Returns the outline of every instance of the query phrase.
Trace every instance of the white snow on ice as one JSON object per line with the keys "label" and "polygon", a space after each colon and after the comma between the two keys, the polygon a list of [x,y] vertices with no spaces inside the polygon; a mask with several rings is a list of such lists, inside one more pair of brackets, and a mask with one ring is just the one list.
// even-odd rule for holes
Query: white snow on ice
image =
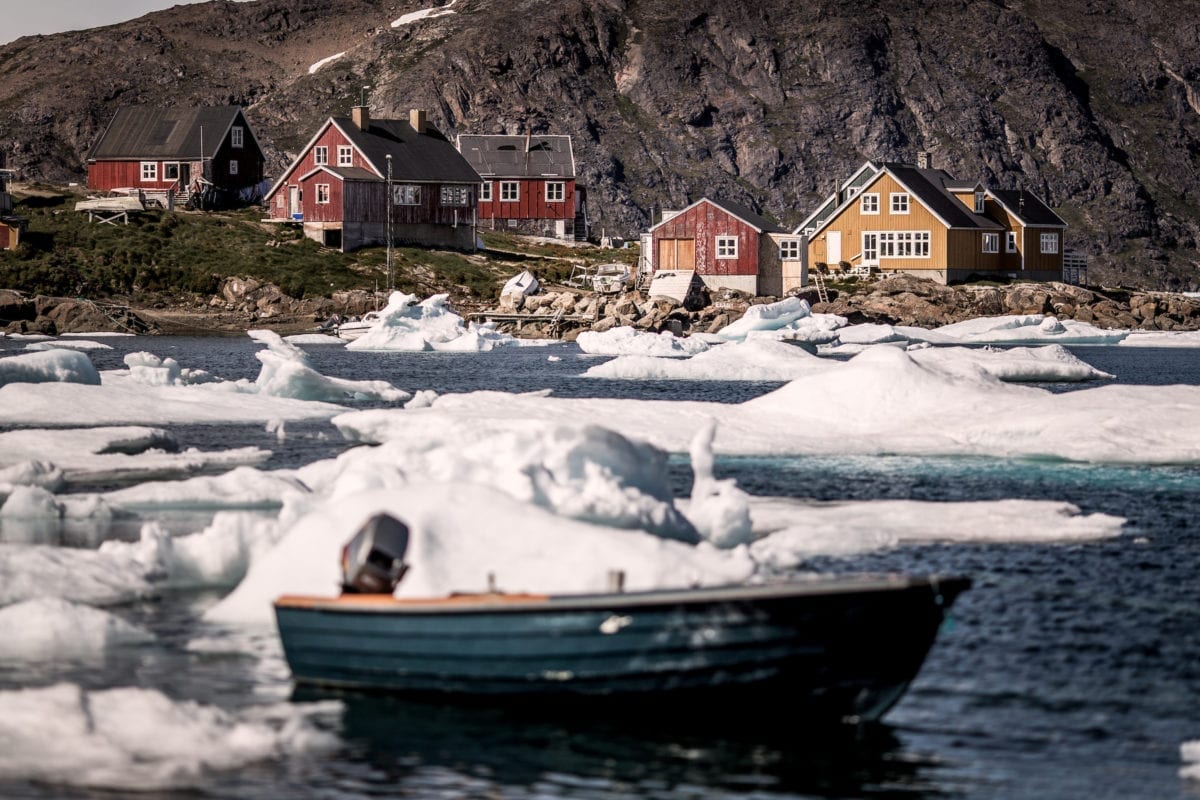
{"label": "white snow on ice", "polygon": [[1164,332],[1134,331],[1120,342],[1121,346],[1144,347],[1180,347],[1195,348],[1200,347],[1200,331],[1176,331]]}
{"label": "white snow on ice", "polygon": [[110,345],[98,342],[80,339],[70,340],[51,340],[27,344],[24,349],[31,351],[43,351],[60,349],[84,351],[113,349]]}
{"label": "white snow on ice", "polygon": [[[59,382],[94,385],[101,384],[100,375],[86,354],[69,350],[54,350],[45,352],[31,353],[0,358],[0,390],[14,384]],[[0,410],[0,422],[4,413]]]}
{"label": "white snow on ice", "polygon": [[837,361],[819,358],[794,345],[781,342],[751,338],[743,342],[725,344],[685,359],[656,357],[647,355],[625,355],[588,369],[582,377],[610,379],[643,380],[785,381],[841,366]]}
{"label": "white snow on ice", "polygon": [[654,333],[636,330],[628,326],[619,326],[603,332],[587,331],[579,334],[576,342],[583,352],[592,355],[637,355],[655,357],[685,357],[706,351],[711,347],[709,343],[698,337],[677,337],[669,332]]}
{"label": "white snow on ice", "polygon": [[414,351],[487,352],[499,347],[516,344],[517,340],[510,335],[496,331],[494,323],[467,323],[447,306],[448,294],[438,294],[419,302],[415,295],[393,292],[386,307],[380,313],[380,322],[362,336],[348,343],[346,349],[357,350]]}
{"label": "white snow on ice", "polygon": [[49,661],[63,659],[99,661],[110,648],[125,644],[137,644],[153,641],[155,637],[151,633],[108,612],[57,598],[42,598],[17,603],[0,608],[0,660]]}
{"label": "white snow on ice", "polygon": [[1181,758],[1185,765],[1179,769],[1179,773],[1180,777],[1186,780],[1200,781],[1200,740],[1186,741],[1180,747]]}
{"label": "white snow on ice", "polygon": [[796,297],[789,297],[774,303],[753,305],[748,308],[742,317],[718,331],[716,335],[721,338],[732,341],[742,341],[751,331],[773,331],[784,328],[794,322],[810,315],[810,306],[806,300]]}
{"label": "white snow on ice", "polygon": [[45,687],[0,691],[0,780],[25,780],[54,785],[68,785],[135,793],[195,787],[208,781],[212,773],[237,769],[257,762],[326,751],[338,746],[336,738],[313,725],[313,716],[334,714],[340,703],[305,704],[283,703],[253,706],[231,711],[186,700],[173,700],[157,690],[133,687],[90,691],[69,682]]}
{"label": "white snow on ice", "polygon": [[255,352],[256,356],[263,365],[255,384],[260,394],[314,401],[341,402],[368,399],[376,399],[391,402],[403,402],[411,397],[410,393],[396,389],[385,381],[356,381],[325,376],[315,370],[304,352],[294,345],[284,341],[275,331],[253,330],[247,333],[256,341],[266,345],[268,349]]}
{"label": "white snow on ice", "polygon": [[283,337],[286,342],[299,345],[345,345],[347,341],[334,336],[318,333],[311,333],[309,334],[296,334]]}

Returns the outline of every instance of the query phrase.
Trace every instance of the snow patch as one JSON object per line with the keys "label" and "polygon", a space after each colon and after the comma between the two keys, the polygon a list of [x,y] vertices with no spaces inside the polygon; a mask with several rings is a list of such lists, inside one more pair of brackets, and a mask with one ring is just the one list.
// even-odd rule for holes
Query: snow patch
{"label": "snow patch", "polygon": [[451,8],[458,0],[452,0],[444,6],[427,8],[404,14],[395,20],[391,22],[391,27],[395,28],[414,23],[425,19],[429,19],[456,13]]}
{"label": "snow patch", "polygon": [[343,51],[330,56],[329,56],[318,61],[309,66],[308,70],[308,74],[312,75],[319,71],[324,66],[345,56],[347,51]]}
{"label": "snow patch", "polygon": [[25,354],[0,358],[0,390],[9,385],[57,382],[78,384],[97,385],[101,383],[100,375],[86,354],[71,350],[56,349],[50,351]]}

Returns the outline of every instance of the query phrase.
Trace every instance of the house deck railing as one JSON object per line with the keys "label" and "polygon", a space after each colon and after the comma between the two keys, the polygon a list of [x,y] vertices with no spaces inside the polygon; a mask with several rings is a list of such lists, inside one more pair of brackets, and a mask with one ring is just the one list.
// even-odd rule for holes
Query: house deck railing
{"label": "house deck railing", "polygon": [[1062,279],[1064,283],[1082,286],[1087,284],[1088,278],[1088,255],[1072,250],[1066,250],[1063,255],[1063,272]]}

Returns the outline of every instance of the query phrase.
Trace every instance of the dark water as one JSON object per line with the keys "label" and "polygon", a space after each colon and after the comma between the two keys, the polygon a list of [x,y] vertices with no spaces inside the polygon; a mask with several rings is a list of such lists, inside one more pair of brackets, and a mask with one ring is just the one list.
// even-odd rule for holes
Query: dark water
{"label": "dark water", "polygon": [[[325,723],[342,738],[339,751],[319,757],[288,758],[214,776],[194,791],[147,797],[720,798],[806,797],[1001,798],[1197,798],[1200,786],[1180,779],[1179,744],[1200,736],[1200,467],[1098,466],[969,458],[724,458],[717,469],[753,493],[829,500],[899,498],[939,501],[1021,498],[1069,501],[1086,513],[1104,512],[1128,519],[1121,537],[1074,545],[969,544],[909,547],[807,564],[816,569],[962,573],[973,578],[914,686],[881,726],[855,733],[814,730],[782,708],[747,709],[747,718],[681,728],[664,719],[581,718],[515,709],[454,709],[368,697],[345,698],[341,714]],[[186,645],[194,636],[212,636],[196,618],[219,595],[183,592],[118,611],[159,636],[154,646],[115,651],[103,667],[61,664],[32,667],[0,663],[0,690],[67,680],[98,688],[135,684],[160,688],[170,696],[232,708],[291,691],[286,672],[268,636],[263,657],[190,652]],[[771,390],[775,384],[592,381],[576,377],[595,360],[559,344],[476,356],[444,354],[356,354],[337,347],[306,347],[318,369],[339,377],[387,380],[405,389],[526,391],[549,388],[557,395],[739,401]],[[290,424],[283,445],[257,426],[184,426],[174,429],[183,446],[214,447],[254,444],[277,451],[269,466],[293,466],[335,454],[345,446],[327,423]],[[253,378],[259,369],[250,340],[166,339],[106,340],[117,349],[92,354],[99,368],[116,368],[129,349],[145,349],[230,378]],[[1088,347],[1076,354],[1128,384],[1200,383],[1200,355],[1196,351]],[[0,782],[0,797],[112,797],[125,795]],[[674,460],[673,479],[684,494],[691,478],[685,460]]]}

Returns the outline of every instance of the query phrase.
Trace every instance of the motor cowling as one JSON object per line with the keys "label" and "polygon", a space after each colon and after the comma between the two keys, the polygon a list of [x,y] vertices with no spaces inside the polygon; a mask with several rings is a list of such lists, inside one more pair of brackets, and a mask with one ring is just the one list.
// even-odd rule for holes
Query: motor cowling
{"label": "motor cowling", "polygon": [[409,528],[404,522],[386,513],[379,513],[368,519],[343,548],[341,561],[343,582],[342,589],[345,593],[392,594],[408,568],[404,560],[410,536]]}

